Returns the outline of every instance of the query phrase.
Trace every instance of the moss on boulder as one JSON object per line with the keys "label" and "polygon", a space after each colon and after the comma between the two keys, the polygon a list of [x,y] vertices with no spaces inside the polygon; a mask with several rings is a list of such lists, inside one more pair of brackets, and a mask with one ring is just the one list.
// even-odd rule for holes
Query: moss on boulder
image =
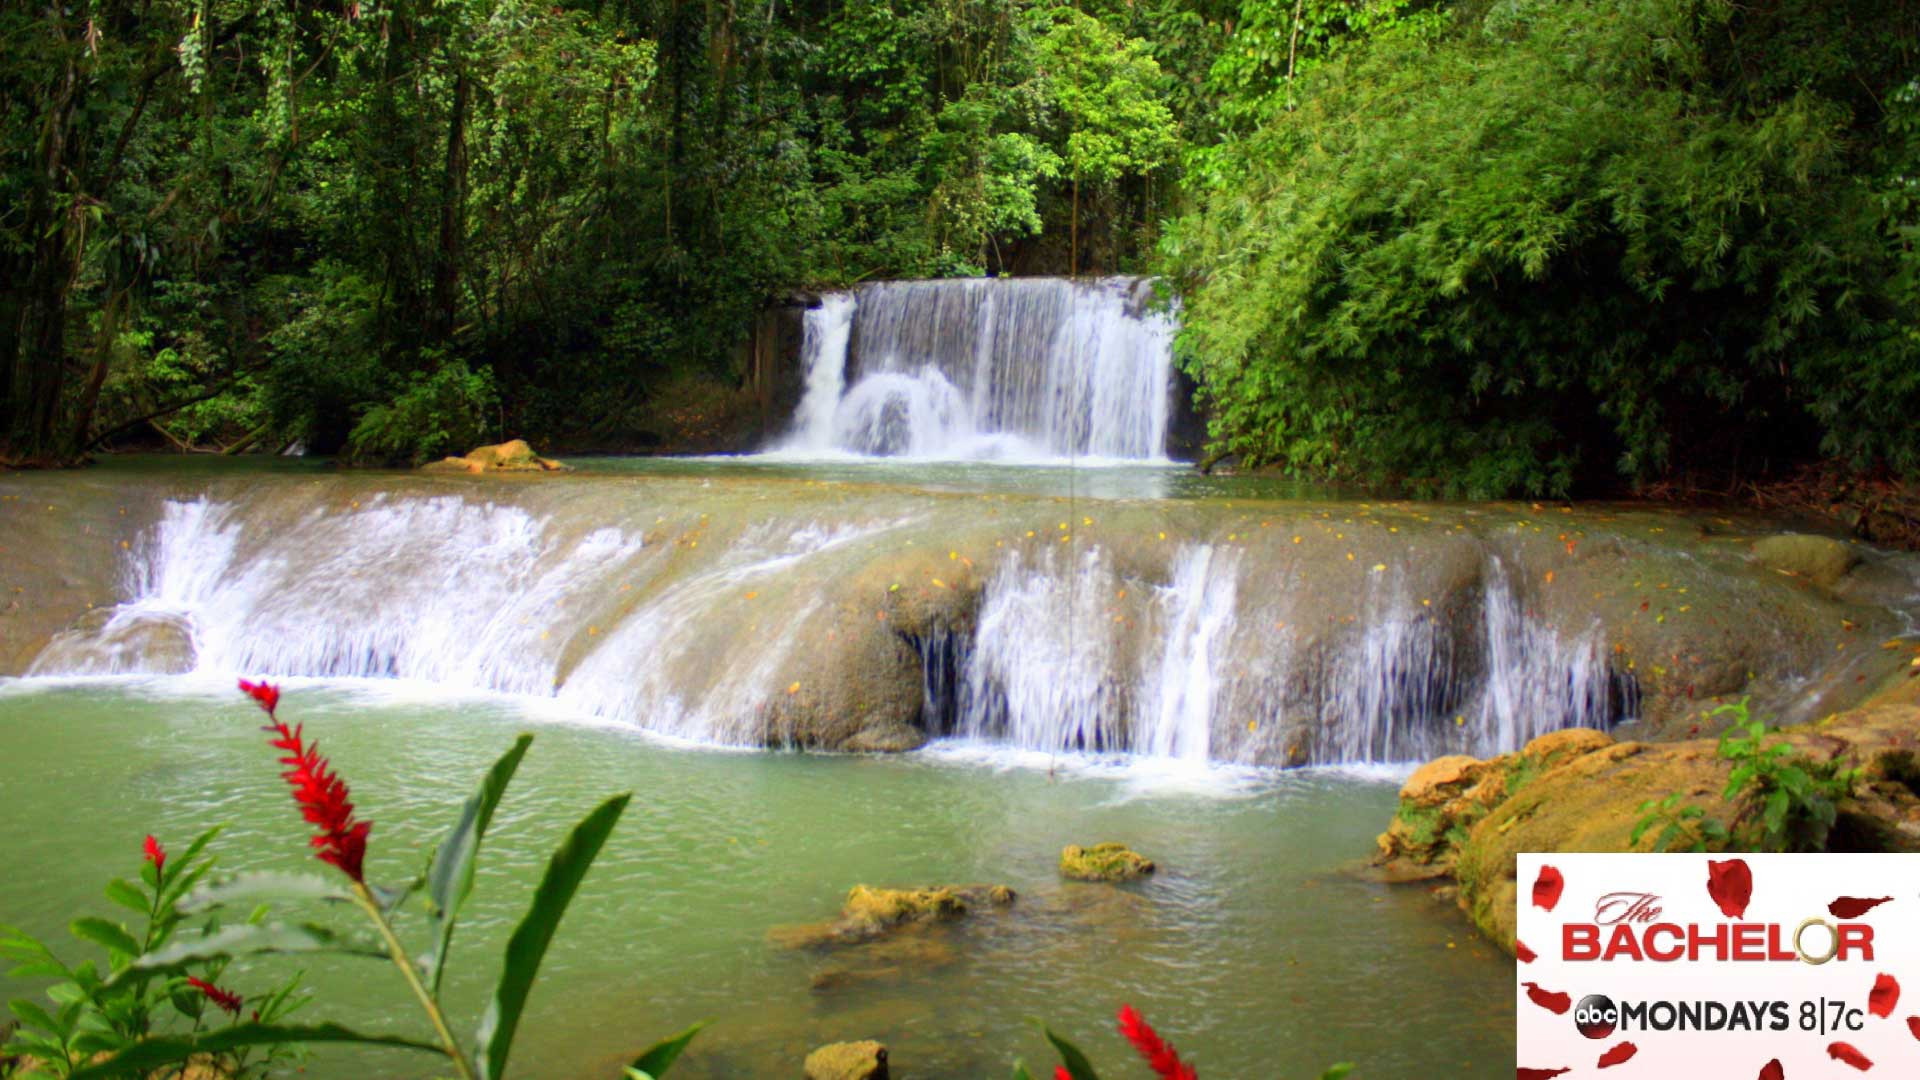
{"label": "moss on boulder", "polygon": [[809,1053],[804,1062],[804,1080],[888,1080],[888,1051],[884,1045],[874,1040],[828,1044]]}
{"label": "moss on boulder", "polygon": [[1155,863],[1120,843],[1106,842],[1090,846],[1068,845],[1064,847],[1060,856],[1060,873],[1070,880],[1096,882],[1118,882],[1131,880],[1153,874],[1156,869]]}
{"label": "moss on boulder", "polygon": [[1862,560],[1852,545],[1834,538],[1804,534],[1788,534],[1763,538],[1752,543],[1755,562],[1780,572],[1805,578],[1825,588],[1832,588]]}
{"label": "moss on boulder", "polygon": [[[1459,905],[1488,937],[1511,952],[1514,945],[1517,853],[1524,852],[1602,852],[1635,850],[1632,835],[1645,802],[1676,793],[1724,822],[1734,813],[1720,798],[1730,767],[1709,738],[1666,744],[1619,742],[1598,731],[1570,729],[1537,738],[1520,751],[1484,761],[1445,758],[1421,768],[1404,786],[1395,819],[1378,839],[1376,873],[1390,881],[1452,880]],[[1843,804],[1829,846],[1835,850],[1920,851],[1920,770],[1914,754],[1920,732],[1920,706],[1888,702],[1783,731],[1800,752],[1821,761],[1839,759],[1865,766],[1861,783]],[[1639,849],[1649,850],[1654,838],[1646,836]]]}
{"label": "moss on boulder", "polygon": [[826,923],[776,928],[769,935],[777,943],[792,949],[861,943],[876,939],[906,927],[960,919],[974,912],[1008,907],[1016,901],[1016,892],[1005,885],[950,885],[897,889],[858,884],[849,891],[838,919]]}
{"label": "moss on boulder", "polygon": [[481,474],[496,472],[524,472],[563,471],[568,468],[560,462],[537,455],[525,440],[513,439],[504,443],[478,447],[463,457],[450,457],[421,467],[423,471]]}

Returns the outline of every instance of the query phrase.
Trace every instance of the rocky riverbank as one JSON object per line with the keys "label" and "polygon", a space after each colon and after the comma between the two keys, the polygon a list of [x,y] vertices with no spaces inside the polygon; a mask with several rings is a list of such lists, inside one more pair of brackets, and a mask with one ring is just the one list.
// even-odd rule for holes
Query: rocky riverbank
{"label": "rocky riverbank", "polygon": [[[1719,756],[1715,739],[1699,738],[1664,744],[1617,740],[1598,731],[1575,729],[1544,735],[1519,751],[1484,760],[1455,755],[1437,759],[1420,768],[1402,787],[1397,815],[1379,839],[1373,871],[1390,881],[1424,884],[1439,898],[1455,901],[1487,937],[1510,952],[1514,950],[1516,901],[1515,856],[1522,852],[1604,852],[1652,849],[1654,836],[1633,837],[1645,803],[1676,793],[1721,822],[1732,819],[1735,810],[1721,798],[1731,765]],[[1863,770],[1851,796],[1842,801],[1828,847],[1846,851],[1920,851],[1920,766],[1920,677],[1903,677],[1864,706],[1781,731],[1800,755]]]}

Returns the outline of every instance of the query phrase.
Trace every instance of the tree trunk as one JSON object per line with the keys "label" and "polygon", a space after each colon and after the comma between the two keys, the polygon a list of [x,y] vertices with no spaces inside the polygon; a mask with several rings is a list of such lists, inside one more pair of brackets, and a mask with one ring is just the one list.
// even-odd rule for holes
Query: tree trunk
{"label": "tree trunk", "polygon": [[1070,250],[1069,277],[1077,277],[1079,272],[1078,245],[1079,196],[1080,190],[1079,178],[1076,171],[1072,181],[1072,200],[1070,216]]}
{"label": "tree trunk", "polygon": [[72,448],[59,445],[56,427],[65,378],[65,334],[69,293],[74,276],[68,218],[59,198],[70,187],[73,173],[74,121],[83,89],[76,59],[70,58],[48,105],[26,213],[26,230],[35,240],[12,360],[10,399],[12,418],[5,435],[6,453],[18,460],[54,464]]}
{"label": "tree trunk", "polygon": [[450,338],[456,321],[458,283],[464,227],[464,211],[467,168],[465,131],[471,86],[463,68],[456,71],[453,103],[449,124],[443,184],[439,245],[429,337],[442,342]]}

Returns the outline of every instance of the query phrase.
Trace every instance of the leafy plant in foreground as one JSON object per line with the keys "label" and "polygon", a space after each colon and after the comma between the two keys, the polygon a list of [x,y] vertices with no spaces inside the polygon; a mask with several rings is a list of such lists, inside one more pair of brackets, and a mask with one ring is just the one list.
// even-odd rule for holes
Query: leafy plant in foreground
{"label": "leafy plant in foreground", "polygon": [[[213,956],[163,969],[132,970],[135,959],[169,947],[176,937],[217,937],[223,933],[217,912],[195,931],[181,931],[188,918],[179,901],[211,870],[214,860],[203,852],[218,828],[202,834],[175,858],[152,835],[147,836],[137,882],[115,877],[104,890],[108,899],[140,915],[142,922],[136,931],[95,915],[75,919],[68,927],[74,937],[106,951],[105,969],[90,959],[69,966],[51,947],[19,929],[0,925],[0,955],[15,963],[9,976],[54,978],[45,995],[54,1005],[50,1009],[31,999],[16,999],[8,1004],[20,1026],[0,1053],[31,1060],[32,1066],[20,1075],[71,1075],[79,1062],[100,1054],[115,1054],[184,1025],[189,1035],[199,1032],[222,1011],[237,1020],[246,1002],[240,995],[220,985],[227,959]],[[252,1045],[202,1049],[199,1061],[220,1077],[258,1077],[292,1057],[288,1047],[269,1043],[257,1057]],[[250,1022],[272,1026],[309,1001],[295,995],[301,976],[297,973],[255,999]],[[259,926],[266,912],[260,907],[238,930]]]}
{"label": "leafy plant in foreground", "polygon": [[1641,817],[1629,839],[1636,847],[1647,832],[1660,825],[1654,846],[1658,850],[1718,851],[1731,847],[1763,851],[1822,851],[1836,821],[1839,803],[1851,794],[1860,770],[1843,768],[1838,761],[1820,762],[1796,751],[1786,738],[1769,739],[1770,731],[1763,720],[1752,718],[1747,700],[1717,708],[1710,715],[1732,717],[1732,724],[1720,736],[1716,755],[1733,766],[1720,797],[1734,810],[1731,822],[1724,825],[1697,806],[1679,807],[1680,793],[1640,803]]}
{"label": "leafy plant in foreground", "polygon": [[[297,806],[311,827],[314,853],[347,880],[283,873],[249,873],[202,885],[210,864],[196,860],[213,833],[198,838],[169,874],[161,845],[151,840],[142,874],[151,895],[119,880],[108,888],[109,898],[149,914],[149,929],[142,941],[107,920],[76,920],[74,934],[109,948],[110,970],[102,977],[91,962],[69,969],[31,937],[10,930],[0,941],[0,952],[27,961],[11,973],[64,978],[48,992],[60,1009],[52,1014],[31,1002],[10,1003],[26,1027],[6,1048],[65,1078],[148,1076],[165,1067],[213,1061],[246,1065],[246,1051],[266,1047],[269,1062],[289,1044],[341,1041],[441,1053],[461,1080],[491,1080],[503,1076],[529,993],[551,940],[574,894],[630,799],[630,793],[608,798],[578,823],[552,855],[531,904],[512,934],[492,998],[468,1043],[456,1036],[439,995],[459,911],[472,890],[477,853],[500,799],[533,738],[523,734],[489,771],[434,854],[424,875],[395,889],[368,882],[363,867],[372,823],[357,819],[347,786],[299,726],[278,720],[279,688],[242,680],[240,686],[268,716],[268,731]],[[389,959],[430,1021],[435,1041],[362,1033],[336,1024],[290,1025],[280,1019],[299,1003],[291,1001],[292,981],[264,998],[260,1010],[240,1019],[241,996],[217,982],[229,961],[248,954],[316,952]],[[366,918],[372,937],[341,934],[318,924],[266,923],[263,901],[312,901],[354,908]],[[629,1080],[655,1080],[664,1075],[703,1025],[696,1025],[653,1046],[624,1071]],[[424,886],[428,903],[427,946],[417,957],[403,944],[395,919],[405,899]],[[151,1014],[165,1001],[195,1021],[185,1032],[158,1030]],[[218,912],[236,905],[254,905],[248,922],[222,927]],[[174,933],[182,920],[203,912],[212,916],[198,935]],[[208,1003],[230,1015],[225,1026],[202,1028]]]}

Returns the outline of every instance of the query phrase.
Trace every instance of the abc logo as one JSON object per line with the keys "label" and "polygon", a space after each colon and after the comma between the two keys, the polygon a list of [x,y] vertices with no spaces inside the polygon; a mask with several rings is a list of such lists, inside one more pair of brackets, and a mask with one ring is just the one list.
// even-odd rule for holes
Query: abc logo
{"label": "abc logo", "polygon": [[1577,1028],[1582,1035],[1590,1039],[1602,1039],[1611,1036],[1618,1026],[1620,1017],[1619,1011],[1611,999],[1603,995],[1587,995],[1581,999],[1574,1013]]}

